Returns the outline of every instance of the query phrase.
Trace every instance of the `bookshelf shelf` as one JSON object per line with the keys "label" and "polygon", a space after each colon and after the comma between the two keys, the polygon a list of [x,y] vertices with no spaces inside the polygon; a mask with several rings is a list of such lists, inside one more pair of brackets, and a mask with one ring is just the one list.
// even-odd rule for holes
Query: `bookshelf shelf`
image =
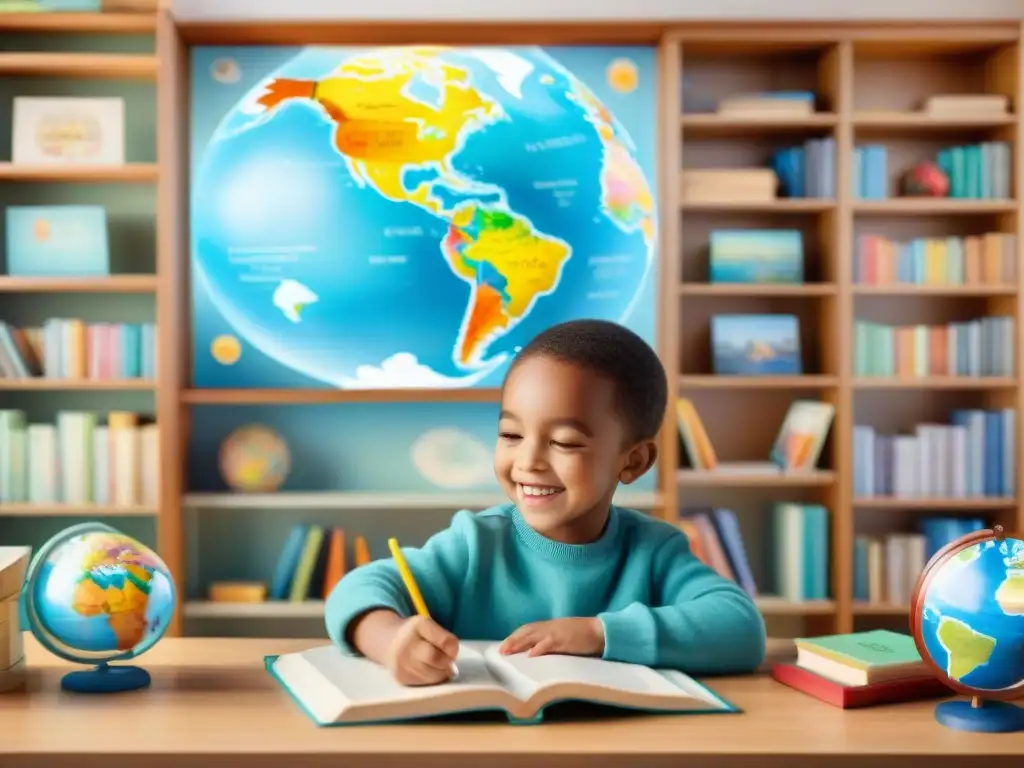
{"label": "bookshelf shelf", "polygon": [[1016,499],[999,497],[974,497],[943,499],[923,498],[906,498],[888,497],[858,498],[854,497],[853,507],[861,509],[896,510],[942,511],[971,511],[1002,510],[1014,508],[1017,503]]}
{"label": "bookshelf shelf", "polygon": [[52,504],[0,503],[0,517],[10,516],[25,517],[59,517],[63,516],[74,517],[147,517],[157,515],[156,510],[152,507],[146,506],[115,507],[91,505]]}
{"label": "bookshelf shelf", "polygon": [[734,389],[753,390],[784,389],[801,390],[830,388],[838,385],[840,379],[836,376],[824,375],[781,376],[730,376],[710,375],[685,375],[679,377],[679,386],[684,389],[699,389],[722,390]]}
{"label": "bookshelf shelf", "polygon": [[912,214],[922,216],[971,215],[992,215],[1018,212],[1019,204],[1016,200],[968,200],[941,198],[895,198],[886,200],[872,201],[856,201],[853,205],[853,213],[887,216],[903,216]]}
{"label": "bookshelf shelf", "polygon": [[758,297],[783,297],[792,298],[834,296],[838,291],[837,285],[830,283],[777,284],[750,284],[738,283],[732,284],[687,282],[680,285],[679,292],[682,296],[741,297],[747,296]]}
{"label": "bookshelf shelf", "polygon": [[157,290],[158,282],[156,275],[114,275],[92,278],[55,278],[13,277],[0,275],[0,293],[153,293]]}
{"label": "bookshelf shelf", "polygon": [[[260,603],[232,603],[196,600],[185,602],[184,615],[187,619],[268,619],[321,619],[324,614],[324,602],[319,600],[309,600],[301,602],[277,601],[268,601]],[[834,613],[835,605],[833,601],[815,601],[795,602],[787,601],[781,598],[770,596],[756,600],[759,609],[763,614],[801,616],[828,615]]]}
{"label": "bookshelf shelf", "polygon": [[856,111],[853,118],[853,125],[859,131],[867,129],[876,132],[906,133],[914,135],[929,132],[973,131],[1002,128],[1015,125],[1017,121],[1016,115],[1010,114],[992,117],[988,116],[977,117],[969,114],[945,117],[938,117],[924,113],[877,110]]}
{"label": "bookshelf shelf", "polygon": [[852,385],[854,389],[867,390],[902,389],[912,390],[916,389],[939,390],[996,390],[1015,389],[1018,385],[1016,379],[1000,377],[930,376],[929,377],[909,378],[868,377],[855,379]]}
{"label": "bookshelf shelf", "polygon": [[144,34],[153,32],[156,24],[156,14],[134,13],[0,13],[0,32],[38,32],[50,34]]}
{"label": "bookshelf shelf", "polygon": [[853,614],[863,616],[903,616],[908,614],[909,610],[909,606],[884,603],[874,603],[854,602],[853,607]]}
{"label": "bookshelf shelf", "polygon": [[10,379],[0,378],[0,391],[111,391],[148,391],[156,389],[156,382],[150,380],[140,379],[110,380],[73,380],[40,378]]}
{"label": "bookshelf shelf", "polygon": [[498,402],[500,398],[500,389],[402,389],[368,390],[302,389],[186,389],[181,391],[181,402],[193,405],[232,404],[299,404],[394,402]]}
{"label": "bookshelf shelf", "polygon": [[[192,509],[249,509],[312,510],[316,509],[363,510],[387,509],[396,510],[466,509],[481,510],[505,502],[506,498],[500,493],[422,493],[282,492],[269,494],[215,493],[191,493],[184,496],[182,506]],[[639,509],[653,509],[661,504],[660,496],[654,492],[641,492],[625,491],[615,495],[614,504]]]}
{"label": "bookshelf shelf", "polygon": [[835,200],[810,198],[781,198],[769,201],[743,201],[721,202],[685,201],[680,204],[684,211],[767,213],[778,213],[807,214],[822,213],[834,210],[836,206]]}
{"label": "bookshelf shelf", "polygon": [[851,289],[855,295],[868,296],[911,297],[937,297],[944,298],[969,297],[973,298],[1010,297],[1017,295],[1016,285],[923,285],[900,284],[888,284],[884,285],[856,285]]}
{"label": "bookshelf shelf", "polygon": [[27,76],[110,79],[154,79],[157,71],[157,57],[150,55],[88,53],[60,53],[9,52],[0,54],[0,76]]}
{"label": "bookshelf shelf", "polygon": [[722,472],[681,469],[677,473],[677,482],[680,487],[724,487],[747,488],[790,488],[826,486],[836,483],[836,472],[825,470],[786,474],[759,474],[745,475]]}
{"label": "bookshelf shelf", "polygon": [[80,183],[144,183],[155,182],[158,177],[158,166],[153,163],[130,163],[122,165],[104,166],[81,165],[77,166],[37,166],[0,162],[0,181]]}
{"label": "bookshelf shelf", "polygon": [[776,117],[769,115],[749,118],[743,117],[722,116],[713,114],[688,114],[681,118],[681,126],[686,136],[701,137],[741,137],[756,136],[769,133],[789,133],[812,132],[833,128],[838,123],[838,116],[833,113],[817,113],[809,116],[793,118],[786,116]]}

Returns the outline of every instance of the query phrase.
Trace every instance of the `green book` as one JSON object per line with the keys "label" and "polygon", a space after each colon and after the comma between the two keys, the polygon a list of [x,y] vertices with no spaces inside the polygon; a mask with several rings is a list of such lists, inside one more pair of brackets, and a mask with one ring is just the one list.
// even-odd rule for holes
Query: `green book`
{"label": "green book", "polygon": [[496,643],[467,641],[460,644],[455,678],[439,685],[407,687],[397,683],[387,669],[365,658],[344,653],[337,646],[325,645],[294,653],[265,657],[265,668],[310,719],[319,726],[337,726],[428,719],[439,716],[488,711],[504,715],[511,723],[530,724],[542,722],[546,708],[560,702],[577,701],[661,714],[735,713],[741,711],[694,679],[680,672],[587,657],[502,655]]}
{"label": "green book", "polygon": [[794,640],[798,650],[797,665],[842,684],[852,686],[860,686],[902,679],[928,676],[928,669],[917,650],[915,642],[910,636],[885,630],[875,630],[867,632],[811,638],[801,638]]}

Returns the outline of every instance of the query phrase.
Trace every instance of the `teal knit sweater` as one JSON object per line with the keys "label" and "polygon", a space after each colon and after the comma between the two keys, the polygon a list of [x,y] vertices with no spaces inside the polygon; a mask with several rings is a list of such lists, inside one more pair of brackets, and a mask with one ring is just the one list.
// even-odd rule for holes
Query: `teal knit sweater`
{"label": "teal knit sweater", "polygon": [[[554,542],[530,528],[513,504],[506,504],[475,514],[465,511],[456,514],[448,528],[429,539],[422,548],[404,548],[404,553],[434,620],[461,639],[500,641],[525,623],[564,617],[599,617],[606,637],[603,658],[700,674],[751,672],[762,662],[765,651],[765,623],[752,601],[742,590],[701,563],[690,551],[687,538],[675,527],[631,510],[613,507],[603,535],[591,544],[576,545]],[[354,652],[345,639],[350,621],[372,608],[387,608],[407,617],[415,613],[393,559],[376,561],[347,573],[327,600],[326,624],[329,637],[346,652]]]}

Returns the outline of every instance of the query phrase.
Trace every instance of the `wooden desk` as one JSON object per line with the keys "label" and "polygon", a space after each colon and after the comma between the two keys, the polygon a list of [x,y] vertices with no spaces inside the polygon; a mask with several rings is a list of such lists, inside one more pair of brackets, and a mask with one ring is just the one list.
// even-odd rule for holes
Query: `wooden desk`
{"label": "wooden desk", "polygon": [[819,768],[824,765],[861,766],[965,766],[970,758],[985,757],[979,768],[1022,764],[1024,735],[975,735],[946,730],[933,721],[934,702],[843,712],[777,684],[766,677],[726,678],[711,682],[718,692],[745,710],[745,714],[683,717],[638,717],[587,723],[556,723],[538,726],[421,724],[383,727],[316,728],[262,669],[262,655],[302,649],[321,640],[166,639],[142,659],[154,678],[151,690],[110,696],[78,696],[59,692],[59,678],[69,667],[28,642],[30,673],[27,692],[0,695],[0,765],[4,768],[109,768],[113,765],[272,768],[306,768],[310,766],[389,768],[474,768],[598,766],[604,768],[774,766],[789,768]]}

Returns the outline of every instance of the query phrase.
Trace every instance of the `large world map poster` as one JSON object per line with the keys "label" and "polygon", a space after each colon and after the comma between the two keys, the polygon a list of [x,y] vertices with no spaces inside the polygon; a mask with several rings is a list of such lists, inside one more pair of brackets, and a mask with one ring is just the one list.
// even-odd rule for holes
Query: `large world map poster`
{"label": "large world map poster", "polygon": [[197,48],[192,49],[191,234],[194,385],[200,387],[462,388],[498,386],[514,354],[542,329],[565,320],[583,317],[620,321],[653,343],[657,245],[655,182],[655,69],[653,48],[425,47]]}

